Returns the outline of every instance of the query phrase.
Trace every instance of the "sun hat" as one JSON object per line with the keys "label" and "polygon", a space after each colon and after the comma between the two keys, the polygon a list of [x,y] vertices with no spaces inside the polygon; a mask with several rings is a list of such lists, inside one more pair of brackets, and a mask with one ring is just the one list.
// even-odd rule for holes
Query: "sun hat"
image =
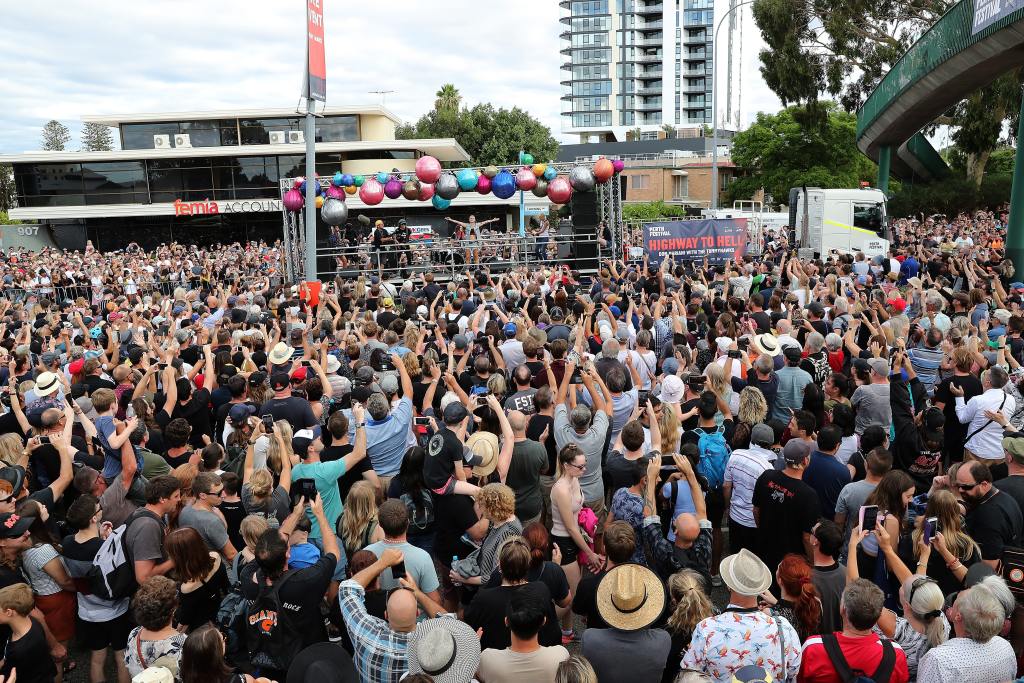
{"label": "sun hat", "polygon": [[472,680],[479,667],[480,661],[480,642],[474,630],[466,623],[451,616],[440,616],[420,622],[409,638],[407,653],[409,673],[423,673],[431,676],[436,683],[465,683]]}
{"label": "sun hat", "polygon": [[720,353],[724,353],[730,350],[731,347],[735,340],[729,337],[723,337],[725,336],[716,338],[715,342]]}
{"label": "sun hat", "polygon": [[673,374],[665,377],[662,384],[660,399],[663,403],[679,403],[684,395],[685,389],[682,379]]}
{"label": "sun hat", "polygon": [[473,475],[478,476],[486,476],[492,473],[496,468],[500,448],[498,438],[494,433],[478,431],[473,433],[467,440],[465,446],[470,451],[481,458],[481,463],[473,467]]}
{"label": "sun hat", "polygon": [[722,560],[720,566],[720,574],[723,581],[730,590],[742,596],[757,596],[770,588],[772,581],[772,576],[769,569],[755,554],[744,548],[738,553],[727,557]]}
{"label": "sun hat", "polygon": [[336,374],[341,367],[341,363],[337,357],[333,355],[328,355],[325,369],[327,375]]}
{"label": "sun hat", "polygon": [[291,348],[284,342],[278,342],[273,348],[268,356],[268,360],[271,364],[280,365],[287,363],[291,359],[293,352]]}
{"label": "sun hat", "polygon": [[174,675],[169,669],[162,666],[150,666],[137,674],[131,679],[132,683],[174,683]]}
{"label": "sun hat", "polygon": [[782,352],[782,348],[778,340],[773,334],[768,333],[764,333],[755,336],[753,340],[753,344],[758,353],[772,357],[776,357]]}
{"label": "sun hat", "polygon": [[36,380],[34,390],[37,397],[44,397],[54,393],[59,389],[60,385],[59,378],[55,373],[47,371],[39,374]]}
{"label": "sun hat", "polygon": [[597,606],[599,615],[612,627],[624,631],[636,631],[650,626],[660,618],[666,606],[666,598],[664,585],[656,574],[646,567],[632,562],[613,567],[601,580],[597,589]]}

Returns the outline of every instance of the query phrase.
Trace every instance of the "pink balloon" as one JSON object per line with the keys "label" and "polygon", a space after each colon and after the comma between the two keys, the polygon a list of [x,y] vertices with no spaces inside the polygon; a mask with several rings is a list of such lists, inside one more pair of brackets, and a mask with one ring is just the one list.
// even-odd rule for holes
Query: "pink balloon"
{"label": "pink balloon", "polygon": [[384,187],[373,177],[369,177],[359,189],[359,197],[363,203],[369,206],[380,204],[384,196]]}
{"label": "pink balloon", "polygon": [[326,191],[327,198],[344,199],[346,195],[345,188],[329,184]]}
{"label": "pink balloon", "polygon": [[434,186],[429,183],[421,183],[420,187],[419,200],[422,201],[427,201],[431,200],[434,195]]}
{"label": "pink balloon", "polygon": [[297,211],[301,209],[304,203],[304,199],[301,193],[297,189],[293,188],[286,192],[283,197],[283,202],[286,209],[290,211]]}
{"label": "pink balloon", "polygon": [[442,169],[440,162],[435,158],[431,156],[423,156],[417,160],[415,167],[416,176],[421,182],[426,183],[433,184],[440,176]]}
{"label": "pink balloon", "polygon": [[485,195],[491,192],[492,184],[491,179],[485,175],[481,174],[478,179],[476,189],[479,194]]}
{"label": "pink balloon", "polygon": [[534,174],[532,168],[527,167],[520,170],[516,175],[516,184],[518,189],[526,191],[532,190],[537,185],[537,178]]}
{"label": "pink balloon", "polygon": [[612,161],[613,168],[615,173],[621,173],[624,169],[625,166],[623,161],[620,159],[616,159]]}
{"label": "pink balloon", "polygon": [[568,179],[562,176],[559,176],[550,181],[548,188],[548,196],[551,201],[556,204],[566,204],[571,198],[573,191]]}

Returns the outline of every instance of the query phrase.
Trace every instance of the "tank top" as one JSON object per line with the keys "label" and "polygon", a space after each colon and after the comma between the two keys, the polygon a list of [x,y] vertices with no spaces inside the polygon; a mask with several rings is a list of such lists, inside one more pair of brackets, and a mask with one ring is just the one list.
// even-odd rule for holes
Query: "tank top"
{"label": "tank top", "polygon": [[[551,497],[551,504],[552,524],[551,535],[562,537],[569,537],[570,535],[563,522],[558,502],[553,494]],[[583,506],[583,493],[577,481],[573,486],[571,492],[571,514],[573,519],[577,519],[580,511]]]}

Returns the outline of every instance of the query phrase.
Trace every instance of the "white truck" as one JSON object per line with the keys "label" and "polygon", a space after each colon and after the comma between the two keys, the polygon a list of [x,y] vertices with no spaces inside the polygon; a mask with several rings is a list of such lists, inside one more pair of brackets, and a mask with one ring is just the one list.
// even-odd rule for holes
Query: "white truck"
{"label": "white truck", "polygon": [[811,187],[791,188],[789,199],[789,224],[795,231],[795,243],[801,251],[801,257],[814,257],[828,254],[833,250],[843,253],[853,253],[862,252],[868,257],[887,254],[890,243],[885,194],[880,190],[872,188],[850,189],[826,189]]}

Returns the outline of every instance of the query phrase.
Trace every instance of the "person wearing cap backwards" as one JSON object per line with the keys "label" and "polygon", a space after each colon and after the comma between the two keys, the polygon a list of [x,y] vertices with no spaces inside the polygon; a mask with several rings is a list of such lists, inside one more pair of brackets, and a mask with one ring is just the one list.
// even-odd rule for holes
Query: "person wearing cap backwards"
{"label": "person wearing cap backwards", "polygon": [[785,617],[772,614],[759,610],[759,597],[767,592],[773,581],[772,572],[758,557],[744,548],[739,553],[723,558],[719,571],[730,593],[727,606],[721,613],[702,620],[696,626],[682,662],[682,667],[704,672],[714,680],[723,683],[733,680],[733,673],[745,666],[756,665],[764,668],[773,681],[795,681],[801,665],[801,641],[795,629]]}

